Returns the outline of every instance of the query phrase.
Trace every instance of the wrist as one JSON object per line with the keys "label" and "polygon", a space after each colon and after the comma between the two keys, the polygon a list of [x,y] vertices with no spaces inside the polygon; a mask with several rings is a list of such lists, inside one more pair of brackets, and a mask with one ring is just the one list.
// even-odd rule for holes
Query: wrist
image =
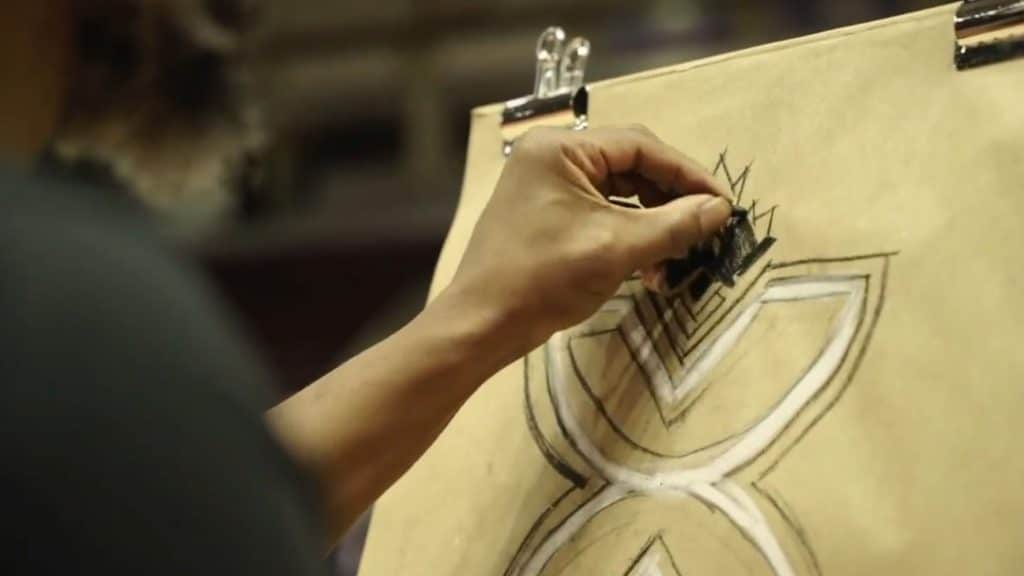
{"label": "wrist", "polygon": [[494,298],[458,283],[453,283],[439,294],[430,304],[422,315],[428,329],[445,333],[456,350],[460,351],[467,361],[480,368],[489,368],[494,373],[529,352],[535,345],[528,326],[514,308],[500,298]]}

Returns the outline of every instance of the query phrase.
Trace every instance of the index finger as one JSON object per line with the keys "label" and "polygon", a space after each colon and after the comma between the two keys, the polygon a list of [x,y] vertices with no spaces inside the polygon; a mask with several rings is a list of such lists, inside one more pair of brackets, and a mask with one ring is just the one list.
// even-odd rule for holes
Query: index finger
{"label": "index finger", "polygon": [[609,178],[619,175],[634,173],[644,177],[665,191],[680,196],[695,194],[712,194],[734,201],[732,194],[727,186],[720,182],[702,165],[675,148],[663,142],[645,128],[601,127],[581,133],[581,138],[597,147],[608,172],[604,177]]}

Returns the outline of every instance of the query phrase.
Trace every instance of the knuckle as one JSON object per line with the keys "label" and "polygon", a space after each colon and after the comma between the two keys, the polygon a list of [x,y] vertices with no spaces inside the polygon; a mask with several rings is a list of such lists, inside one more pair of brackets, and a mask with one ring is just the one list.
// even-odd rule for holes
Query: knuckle
{"label": "knuckle", "polygon": [[624,129],[638,138],[650,142],[662,143],[662,141],[652,129],[643,124],[636,123],[636,124],[627,125]]}
{"label": "knuckle", "polygon": [[555,140],[558,140],[564,131],[555,127],[547,126],[535,126],[526,131],[518,140],[518,143],[524,144],[528,147],[542,145],[546,145]]}
{"label": "knuckle", "polygon": [[596,242],[592,236],[588,234],[577,238],[568,242],[564,254],[567,258],[567,264],[572,267],[589,270],[593,267],[600,263],[602,251],[605,247],[604,245]]}
{"label": "knuckle", "polygon": [[574,143],[569,133],[565,130],[554,127],[540,126],[531,128],[517,139],[513,148],[512,158],[529,158],[534,159],[547,158],[559,152],[564,152],[565,147],[571,147]]}
{"label": "knuckle", "polygon": [[526,132],[516,139],[513,149],[513,157],[520,158],[526,156],[530,156],[536,153],[537,149],[542,145],[543,135],[539,133],[539,129],[535,127],[530,129]]}
{"label": "knuckle", "polygon": [[633,123],[626,126],[626,128],[642,135],[650,137],[656,137],[654,132],[649,128],[645,125],[641,123]]}
{"label": "knuckle", "polygon": [[618,252],[620,248],[619,238],[615,231],[609,227],[601,227],[595,230],[591,244],[596,256],[608,258],[612,256]]}
{"label": "knuckle", "polygon": [[586,240],[578,246],[574,257],[582,272],[587,276],[597,281],[604,281],[619,268],[625,254],[625,247],[620,236],[615,229],[608,227],[597,227],[589,234]]}

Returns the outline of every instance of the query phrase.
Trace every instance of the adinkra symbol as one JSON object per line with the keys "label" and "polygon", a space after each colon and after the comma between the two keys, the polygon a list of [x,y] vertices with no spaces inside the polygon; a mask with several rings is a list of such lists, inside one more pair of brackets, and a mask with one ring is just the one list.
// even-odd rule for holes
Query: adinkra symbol
{"label": "adinkra symbol", "polygon": [[[526,418],[535,441],[552,467],[574,486],[539,517],[507,569],[506,576],[538,576],[546,573],[553,558],[576,541],[585,527],[611,508],[636,498],[695,499],[728,520],[741,538],[752,545],[772,573],[779,576],[821,572],[814,552],[798,525],[759,484],[839,399],[856,374],[882,309],[891,253],[758,264],[772,248],[775,206],[760,211],[755,200],[738,213],[724,233],[680,263],[677,294],[670,299],[645,291],[633,280],[589,322],[559,333],[526,360]],[[769,307],[816,301],[838,302],[839,307],[822,341],[813,347],[812,363],[791,382],[786,381],[781,397],[749,424],[686,453],[666,453],[631,436],[619,425],[597,392],[603,374],[582,370],[576,343],[613,334],[646,382],[666,430],[671,430],[679,409],[700,401],[700,391],[714,385],[712,372],[741,347],[741,343]],[[681,572],[660,531],[648,543],[625,573],[631,576],[659,576]],[[727,179],[738,202],[742,203],[750,167],[733,176],[722,152],[714,173]],[[542,430],[536,413],[543,394],[531,393],[531,382],[545,389],[557,427]],[[593,418],[582,411],[595,411],[613,432],[611,436],[594,435]],[[655,343],[669,340],[679,362],[669,362]],[[738,472],[753,466],[759,473],[758,481],[743,480]],[[769,519],[770,514],[787,527],[785,536]],[[607,442],[618,442],[624,450],[608,450]]]}

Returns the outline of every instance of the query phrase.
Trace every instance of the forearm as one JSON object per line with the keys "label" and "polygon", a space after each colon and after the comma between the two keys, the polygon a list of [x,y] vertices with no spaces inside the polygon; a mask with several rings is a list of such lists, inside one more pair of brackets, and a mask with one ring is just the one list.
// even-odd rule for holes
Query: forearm
{"label": "forearm", "polygon": [[[578,324],[594,313],[632,273],[684,255],[725,225],[732,214],[727,190],[704,169],[642,128],[595,128],[584,133],[554,129],[534,130],[519,139],[486,208],[478,221],[451,287],[403,330],[318,381],[271,411],[268,417],[293,455],[320,480],[332,541],[425,451],[455,412],[484,380],[557,330]],[[603,194],[636,195],[648,209],[630,209],[608,203]]]}
{"label": "forearm", "polygon": [[317,477],[326,509],[330,543],[334,542],[358,515],[411,466],[433,441],[462,404],[482,382],[523,353],[526,341],[509,328],[501,314],[449,289],[400,332],[339,367],[269,412],[269,420],[290,452]]}

